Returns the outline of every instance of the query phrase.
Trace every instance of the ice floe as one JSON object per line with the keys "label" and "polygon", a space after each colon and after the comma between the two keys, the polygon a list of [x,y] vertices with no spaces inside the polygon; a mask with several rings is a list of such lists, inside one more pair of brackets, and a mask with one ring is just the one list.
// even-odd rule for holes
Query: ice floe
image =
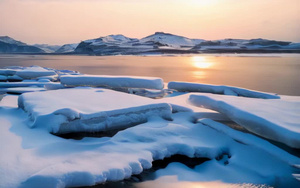
{"label": "ice floe", "polygon": [[104,86],[112,88],[120,88],[124,87],[127,88],[137,88],[158,89],[163,89],[164,86],[162,78],[142,77],[119,76],[91,75],[66,75],[60,77],[61,83],[66,86],[70,87],[81,86],[91,86],[95,87]]}
{"label": "ice floe", "polygon": [[172,119],[170,117],[172,110],[170,105],[166,103],[158,103],[152,99],[114,91],[106,89],[80,88],[70,88],[72,89],[67,89],[48,91],[44,92],[26,93],[19,97],[19,106],[31,115],[32,127],[39,127],[41,126],[48,127],[49,131],[54,133],[83,132],[105,131],[114,129],[127,127],[141,123],[146,122],[149,116],[160,116],[167,119]]}
{"label": "ice floe", "polygon": [[267,100],[261,99],[255,99],[227,96],[207,94],[200,95],[191,95],[189,99],[190,103],[196,106],[203,107],[217,111],[227,116],[234,121],[248,130],[263,137],[279,142],[281,142],[293,148],[300,148],[300,101],[300,97],[295,101],[272,99]]}

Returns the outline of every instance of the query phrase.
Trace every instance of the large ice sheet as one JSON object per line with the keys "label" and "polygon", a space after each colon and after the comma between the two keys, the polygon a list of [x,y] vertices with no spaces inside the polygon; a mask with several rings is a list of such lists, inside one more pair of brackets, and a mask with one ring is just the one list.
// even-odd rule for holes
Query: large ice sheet
{"label": "large ice sheet", "polygon": [[204,94],[199,95],[192,95],[188,98],[190,103],[196,106],[203,107],[217,111],[227,116],[234,121],[248,130],[263,137],[282,143],[294,148],[300,148],[300,97],[291,97],[290,101],[288,96],[283,99],[272,99],[268,100],[262,99],[254,99],[220,95]]}
{"label": "large ice sheet", "polygon": [[94,86],[92,87],[104,86],[112,88],[118,88],[122,87],[129,88],[137,88],[158,89],[163,89],[164,85],[163,81],[161,78],[149,77],[145,77],[123,76],[117,76],[95,75],[65,75],[60,77],[61,82],[63,85],[72,87],[77,86]]}
{"label": "large ice sheet", "polygon": [[187,82],[169,82],[168,84],[168,88],[176,90],[182,92],[200,92],[209,93],[220,94],[237,96],[241,96],[254,98],[273,99],[279,99],[280,97],[279,95],[273,94],[257,91],[241,88],[229,86],[210,85],[208,84],[191,83]]}
{"label": "large ice sheet", "polygon": [[31,119],[30,127],[47,127],[50,132],[61,134],[61,133],[76,132],[85,132],[104,131],[114,129],[123,128],[142,123],[147,121],[148,117],[153,116],[159,116],[167,119],[171,119],[172,110],[170,105],[166,103],[159,103],[152,99],[114,91],[106,89],[78,88],[74,88],[70,89],[66,89],[22,94],[19,98],[19,106],[29,114]]}

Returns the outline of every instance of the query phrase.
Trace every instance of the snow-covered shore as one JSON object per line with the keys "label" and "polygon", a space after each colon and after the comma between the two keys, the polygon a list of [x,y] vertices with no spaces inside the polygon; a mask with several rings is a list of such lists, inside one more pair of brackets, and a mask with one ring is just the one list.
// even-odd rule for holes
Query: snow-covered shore
{"label": "snow-covered shore", "polygon": [[[139,77],[95,76],[83,75],[75,71],[63,71],[33,66],[35,67],[10,67],[0,70],[0,96],[0,187],[69,187],[90,186],[111,181],[119,181],[141,173],[152,166],[152,162],[179,154],[192,158],[207,158],[208,160],[191,168],[181,163],[174,162],[152,174],[155,180],[165,179],[164,186],[171,185],[174,181],[183,182],[220,182],[225,184],[238,184],[265,185],[277,187],[300,187],[300,160],[298,156],[300,147],[300,96],[283,96],[233,87],[174,82],[169,83],[169,88],[163,88],[163,80],[159,78]],[[79,140],[62,138],[60,134],[83,132],[106,132],[113,130],[117,132],[114,136],[88,137]],[[225,124],[234,123],[244,128],[247,132],[235,130]],[[289,153],[285,147],[290,148],[295,153]],[[283,147],[279,147],[269,140],[274,141]]]}

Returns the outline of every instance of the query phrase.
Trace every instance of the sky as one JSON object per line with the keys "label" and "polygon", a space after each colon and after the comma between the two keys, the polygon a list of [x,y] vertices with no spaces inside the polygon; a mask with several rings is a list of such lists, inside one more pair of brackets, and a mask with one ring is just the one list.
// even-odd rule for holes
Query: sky
{"label": "sky", "polygon": [[161,31],[188,37],[210,40],[229,38],[239,38],[243,39],[260,38],[289,41],[296,42],[300,42],[300,0],[0,0],[0,36],[9,36],[29,44],[56,44],[60,45],[70,43],[76,43],[84,40],[96,38],[112,34],[123,34],[128,37],[141,38],[150,35],[157,31]]}

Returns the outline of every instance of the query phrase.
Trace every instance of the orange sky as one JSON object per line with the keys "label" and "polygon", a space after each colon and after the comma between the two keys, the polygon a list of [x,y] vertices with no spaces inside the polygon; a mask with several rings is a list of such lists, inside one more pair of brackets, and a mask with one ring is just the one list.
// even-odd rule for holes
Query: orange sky
{"label": "orange sky", "polygon": [[73,43],[88,39],[95,38],[111,34],[123,34],[129,37],[141,38],[151,34],[157,31],[162,31],[185,36],[192,38],[213,39],[232,38],[262,38],[300,42],[300,0],[0,0],[0,35],[7,35],[30,44],[39,43],[58,44]]}

